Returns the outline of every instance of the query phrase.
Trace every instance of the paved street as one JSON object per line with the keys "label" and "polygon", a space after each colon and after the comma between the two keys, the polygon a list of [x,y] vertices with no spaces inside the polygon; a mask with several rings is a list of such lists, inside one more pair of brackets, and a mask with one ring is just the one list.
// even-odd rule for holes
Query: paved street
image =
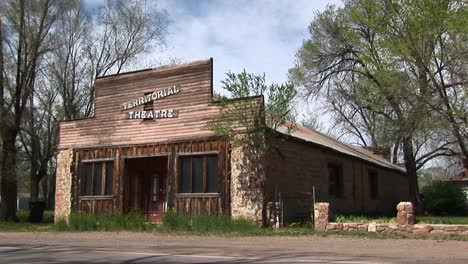
{"label": "paved street", "polygon": [[468,263],[468,242],[427,240],[383,240],[331,237],[267,237],[239,238],[166,236],[143,233],[49,233],[0,233],[0,263],[7,263],[338,263],[347,264],[396,263]]}

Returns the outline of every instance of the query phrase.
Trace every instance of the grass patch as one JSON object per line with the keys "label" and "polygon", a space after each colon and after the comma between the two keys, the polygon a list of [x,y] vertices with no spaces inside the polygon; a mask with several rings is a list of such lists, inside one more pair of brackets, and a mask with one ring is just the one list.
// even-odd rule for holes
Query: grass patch
{"label": "grass patch", "polygon": [[184,232],[202,235],[241,235],[246,236],[259,234],[260,228],[249,220],[243,219],[233,219],[229,216],[225,215],[217,216],[212,216],[202,215],[192,216],[192,218],[172,212],[166,212],[163,221],[160,231],[179,232]]}
{"label": "grass patch", "polygon": [[32,223],[28,222],[29,210],[21,210],[16,213],[19,220],[19,223],[11,222],[0,221],[0,232],[27,232],[44,231],[48,231],[52,229],[54,218],[54,211],[50,210],[44,211],[44,217],[42,223]]}
{"label": "grass patch", "polygon": [[350,223],[348,222],[363,223],[373,222],[382,223],[396,223],[396,218],[394,217],[379,216],[365,215],[337,215],[335,219],[335,222],[342,223]]}
{"label": "grass patch", "polygon": [[451,224],[464,225],[468,225],[468,216],[418,216],[417,215],[416,220],[418,224]]}
{"label": "grass patch", "polygon": [[97,215],[82,213],[75,213],[70,215],[68,224],[64,221],[60,221],[54,225],[54,230],[59,231],[120,231],[124,230],[133,231],[146,231],[152,229],[152,224],[146,223],[144,215],[135,213],[125,214],[117,214]]}

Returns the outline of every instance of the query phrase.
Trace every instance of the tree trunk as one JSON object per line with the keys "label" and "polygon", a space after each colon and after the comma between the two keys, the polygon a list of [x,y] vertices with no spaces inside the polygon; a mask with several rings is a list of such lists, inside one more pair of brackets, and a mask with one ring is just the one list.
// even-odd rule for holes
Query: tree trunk
{"label": "tree trunk", "polygon": [[421,213],[421,202],[419,194],[418,176],[417,175],[416,161],[415,159],[412,138],[411,136],[402,139],[402,146],[403,150],[406,173],[408,178],[409,188],[409,197],[410,201],[416,206],[416,211]]}
{"label": "tree trunk", "polygon": [[13,221],[18,222],[18,219],[16,215],[17,207],[17,166],[16,168],[17,160],[17,151],[15,143],[18,131],[14,129],[4,127],[2,143],[2,157],[1,168],[0,168],[2,177],[1,178],[1,193],[2,201],[0,209],[0,216],[2,220],[9,221]]}

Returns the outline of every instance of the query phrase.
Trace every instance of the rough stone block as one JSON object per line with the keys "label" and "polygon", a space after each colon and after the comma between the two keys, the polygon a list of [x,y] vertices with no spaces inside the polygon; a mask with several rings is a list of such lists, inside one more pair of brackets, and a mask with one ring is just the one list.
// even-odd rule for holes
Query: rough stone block
{"label": "rough stone block", "polygon": [[368,231],[368,226],[370,225],[366,224],[361,224],[358,226],[358,230],[361,231]]}
{"label": "rough stone block", "polygon": [[377,226],[376,222],[371,222],[370,224],[369,222],[368,228],[368,232],[377,232],[377,228],[376,224]]}
{"label": "rough stone block", "polygon": [[430,232],[429,235],[433,236],[437,236],[445,234],[446,233],[442,230],[434,230]]}
{"label": "rough stone block", "polygon": [[413,225],[415,222],[414,210],[414,206],[409,202],[400,202],[397,206],[397,212],[398,210],[397,217],[397,223],[400,225]]}

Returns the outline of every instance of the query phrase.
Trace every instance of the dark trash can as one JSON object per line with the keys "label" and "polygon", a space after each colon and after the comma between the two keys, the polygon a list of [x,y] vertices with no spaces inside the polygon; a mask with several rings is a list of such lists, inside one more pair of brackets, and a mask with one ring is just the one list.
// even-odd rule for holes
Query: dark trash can
{"label": "dark trash can", "polygon": [[39,201],[41,202],[30,202],[29,205],[30,212],[28,220],[29,222],[38,223],[43,221],[43,217],[45,208],[45,202]]}

